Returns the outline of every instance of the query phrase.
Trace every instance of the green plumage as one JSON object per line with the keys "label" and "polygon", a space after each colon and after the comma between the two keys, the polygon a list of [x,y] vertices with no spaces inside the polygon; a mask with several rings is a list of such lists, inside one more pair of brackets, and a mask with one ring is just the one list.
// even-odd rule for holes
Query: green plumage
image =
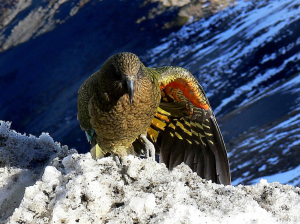
{"label": "green plumage", "polygon": [[[89,136],[92,147],[92,153],[94,158],[112,155],[125,156],[146,147],[147,141],[145,134],[154,145],[157,153],[160,153],[161,160],[171,169],[178,164],[185,162],[196,172],[204,178],[230,185],[230,174],[226,150],[220,131],[203,89],[189,71],[183,68],[175,67],[148,68],[144,66],[137,56],[131,53],[119,53],[111,57],[102,65],[101,69],[89,77],[81,86],[78,93],[78,118],[81,127]],[[205,126],[210,128],[207,130],[202,130]]]}
{"label": "green plumage", "polygon": [[[89,134],[91,130],[95,130],[94,137],[102,151],[103,155],[110,154],[116,154],[119,156],[124,156],[133,151],[132,144],[139,135],[146,132],[156,111],[160,101],[160,91],[157,77],[148,74],[147,70],[135,54],[125,53],[115,55],[108,59],[103,65],[100,70],[87,79],[80,88],[78,94],[78,117],[81,127]],[[134,93],[132,105],[130,104],[126,79],[134,79]],[[145,93],[151,93],[151,97],[145,97]]]}

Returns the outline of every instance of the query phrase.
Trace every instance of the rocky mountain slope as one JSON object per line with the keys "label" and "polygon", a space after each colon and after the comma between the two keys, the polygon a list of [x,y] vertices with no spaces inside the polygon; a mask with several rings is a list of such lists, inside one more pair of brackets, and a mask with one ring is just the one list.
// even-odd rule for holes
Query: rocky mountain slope
{"label": "rocky mountain slope", "polygon": [[[1,119],[11,121],[14,129],[37,135],[44,131],[48,132],[56,139],[82,152],[87,151],[89,147],[76,119],[76,99],[77,91],[83,80],[99,68],[104,60],[115,52],[130,51],[139,55],[146,66],[177,65],[189,69],[199,80],[206,92],[220,124],[228,149],[234,183],[254,183],[257,178],[296,169],[300,163],[299,149],[300,139],[299,118],[299,102],[300,38],[300,16],[299,12],[300,1],[281,0],[277,1],[108,1],[44,1],[25,0],[23,1],[0,1],[6,3],[4,12],[0,18],[1,24],[0,38],[1,48],[0,59]],[[284,182],[298,185],[300,172]]]}

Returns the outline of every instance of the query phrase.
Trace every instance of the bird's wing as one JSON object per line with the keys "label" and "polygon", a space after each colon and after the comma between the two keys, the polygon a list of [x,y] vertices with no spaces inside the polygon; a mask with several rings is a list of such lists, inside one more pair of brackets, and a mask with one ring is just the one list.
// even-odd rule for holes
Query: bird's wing
{"label": "bird's wing", "polygon": [[159,107],[148,131],[148,137],[154,144],[156,148],[160,153],[160,160],[166,164],[169,170],[183,162],[190,166],[193,171],[203,178],[222,184],[231,184],[230,169],[226,149],[222,135],[213,112],[203,89],[195,78],[188,70],[178,67],[163,67],[157,69],[161,74],[159,81],[161,85],[161,102]]}
{"label": "bird's wing", "polygon": [[94,82],[96,78],[95,73],[87,79],[81,86],[78,91],[77,106],[78,111],[77,118],[80,124],[81,129],[85,131],[87,135],[88,140],[91,142],[92,138],[94,134],[94,130],[92,128],[90,123],[89,104],[92,99],[94,95],[93,82]]}

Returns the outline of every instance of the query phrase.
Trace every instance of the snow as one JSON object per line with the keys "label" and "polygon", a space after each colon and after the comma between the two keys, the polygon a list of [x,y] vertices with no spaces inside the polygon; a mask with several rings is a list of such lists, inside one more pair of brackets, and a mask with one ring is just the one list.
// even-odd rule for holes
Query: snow
{"label": "snow", "polygon": [[[232,150],[228,155],[233,167],[234,167],[231,171],[235,178],[232,184],[235,185],[242,183],[254,184],[259,182],[261,178],[265,179],[271,182],[277,181],[282,184],[290,184],[298,187],[300,183],[300,170],[299,163],[295,162],[294,158],[297,156],[293,154],[299,152],[300,138],[300,134],[299,117],[300,107],[296,100],[296,102],[289,113],[282,118],[270,125],[264,127],[260,130],[256,131],[251,131],[243,133],[243,138]],[[300,78],[299,74],[275,88],[267,94],[273,94],[278,92],[282,92],[290,94],[299,94],[294,90],[298,89]],[[243,168],[242,173],[245,173],[249,170],[253,171],[246,175],[239,174],[238,177],[234,174]],[[240,158],[244,158],[247,156],[246,160]]]}
{"label": "snow", "polygon": [[[268,183],[265,179],[252,186],[226,186],[212,183],[202,179],[187,166],[182,164],[170,171],[165,166],[149,159],[143,159],[132,156],[122,157],[122,166],[118,165],[111,157],[101,159],[96,161],[91,158],[91,153],[79,154],[74,150],[69,150],[66,146],[62,147],[47,134],[42,134],[39,138],[18,133],[10,129],[10,122],[0,122],[0,185],[1,189],[0,200],[0,222],[5,223],[176,223],[295,223],[299,223],[300,219],[299,207],[300,201],[300,188],[277,183]],[[24,150],[28,157],[18,157]],[[10,200],[15,195],[19,200]],[[281,179],[273,178],[274,182]],[[2,159],[9,158],[8,162]],[[33,164],[39,162],[38,166]],[[31,161],[26,162],[30,157]],[[14,151],[13,155],[10,151]]]}
{"label": "snow", "polygon": [[134,197],[130,200],[129,205],[130,208],[140,216],[142,216],[144,212],[145,213],[148,215],[151,215],[156,205],[155,201],[155,197],[154,194],[149,194],[142,197]]}
{"label": "snow", "polygon": [[[242,94],[250,91],[256,86],[271,77],[276,74],[276,69],[269,69],[266,73],[262,75],[260,74],[258,75],[252,80],[246,84],[240,87],[235,89],[233,94],[230,97],[223,99],[221,103],[214,111],[216,114],[226,105],[231,102]],[[246,99],[239,105],[245,105],[249,100],[250,99]]]}
{"label": "snow", "polygon": [[[278,182],[284,184],[288,184],[286,183],[292,184],[296,184],[300,182],[300,164],[299,166],[289,171],[276,174],[271,176],[267,176],[261,177],[257,179],[252,180],[251,182],[254,184],[258,183],[260,180],[261,179],[265,179],[269,182]],[[297,177],[299,178],[294,178]]]}
{"label": "snow", "polygon": [[259,172],[265,170],[267,167],[265,164],[258,169]]}
{"label": "snow", "polygon": [[271,164],[276,164],[277,163],[279,159],[277,155],[276,157],[272,158],[269,158],[267,161]]}
{"label": "snow", "polygon": [[1,135],[0,140],[0,157],[1,165],[13,167],[24,168],[33,168],[37,166],[42,165],[49,160],[53,159],[53,156],[57,154],[62,156],[66,154],[68,150],[66,145],[61,147],[60,143],[54,142],[51,136],[47,133],[42,133],[38,138],[32,135],[26,136],[26,134],[20,134],[13,130],[10,130],[11,123],[9,122],[0,121],[0,131]]}
{"label": "snow", "polygon": [[[46,165],[50,163],[55,157],[63,157],[76,151],[74,150],[68,150],[68,146],[62,146],[51,138],[48,133],[42,133],[38,138],[31,135],[27,136],[16,132],[10,129],[11,122],[0,121],[0,223],[4,222],[5,218],[11,215],[15,208],[21,201],[24,195],[25,189],[27,187],[35,184],[40,178]],[[45,183],[49,183],[49,179],[42,178]],[[52,172],[54,178],[58,179],[58,176]],[[51,172],[51,168],[44,171],[47,173]],[[36,196],[34,191],[32,197]],[[51,175],[47,177],[51,180]]]}
{"label": "snow", "polygon": [[300,114],[296,114],[296,115],[282,122],[271,129],[268,131],[272,131],[277,130],[280,128],[286,128],[294,124],[297,124],[299,122]]}

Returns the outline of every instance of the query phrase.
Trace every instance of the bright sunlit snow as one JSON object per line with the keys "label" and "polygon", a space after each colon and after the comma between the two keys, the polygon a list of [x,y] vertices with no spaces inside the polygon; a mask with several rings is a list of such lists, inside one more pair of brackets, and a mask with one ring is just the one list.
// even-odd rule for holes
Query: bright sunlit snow
{"label": "bright sunlit snow", "polygon": [[256,179],[252,180],[251,182],[254,184],[258,183],[261,179],[265,179],[269,182],[278,182],[282,184],[290,183],[291,184],[296,184],[300,182],[300,165],[294,169],[291,170],[286,172],[275,174],[271,176],[266,176]]}
{"label": "bright sunlit snow", "polygon": [[[278,183],[268,183],[264,180],[253,186],[225,186],[212,183],[202,179],[190,170],[188,166],[182,164],[170,172],[164,165],[151,160],[137,158],[133,156],[124,157],[123,162],[128,183],[124,181],[122,170],[111,157],[94,161],[89,153],[80,155],[73,150],[69,150],[57,143],[47,134],[42,134],[39,138],[23,135],[10,130],[10,123],[1,121],[0,132],[0,179],[1,187],[0,202],[1,222],[6,223],[176,223],[296,223],[300,222],[299,206],[300,202],[300,189],[289,185],[282,185]],[[27,156],[17,157],[25,151]],[[6,161],[2,158],[10,158]]]}

